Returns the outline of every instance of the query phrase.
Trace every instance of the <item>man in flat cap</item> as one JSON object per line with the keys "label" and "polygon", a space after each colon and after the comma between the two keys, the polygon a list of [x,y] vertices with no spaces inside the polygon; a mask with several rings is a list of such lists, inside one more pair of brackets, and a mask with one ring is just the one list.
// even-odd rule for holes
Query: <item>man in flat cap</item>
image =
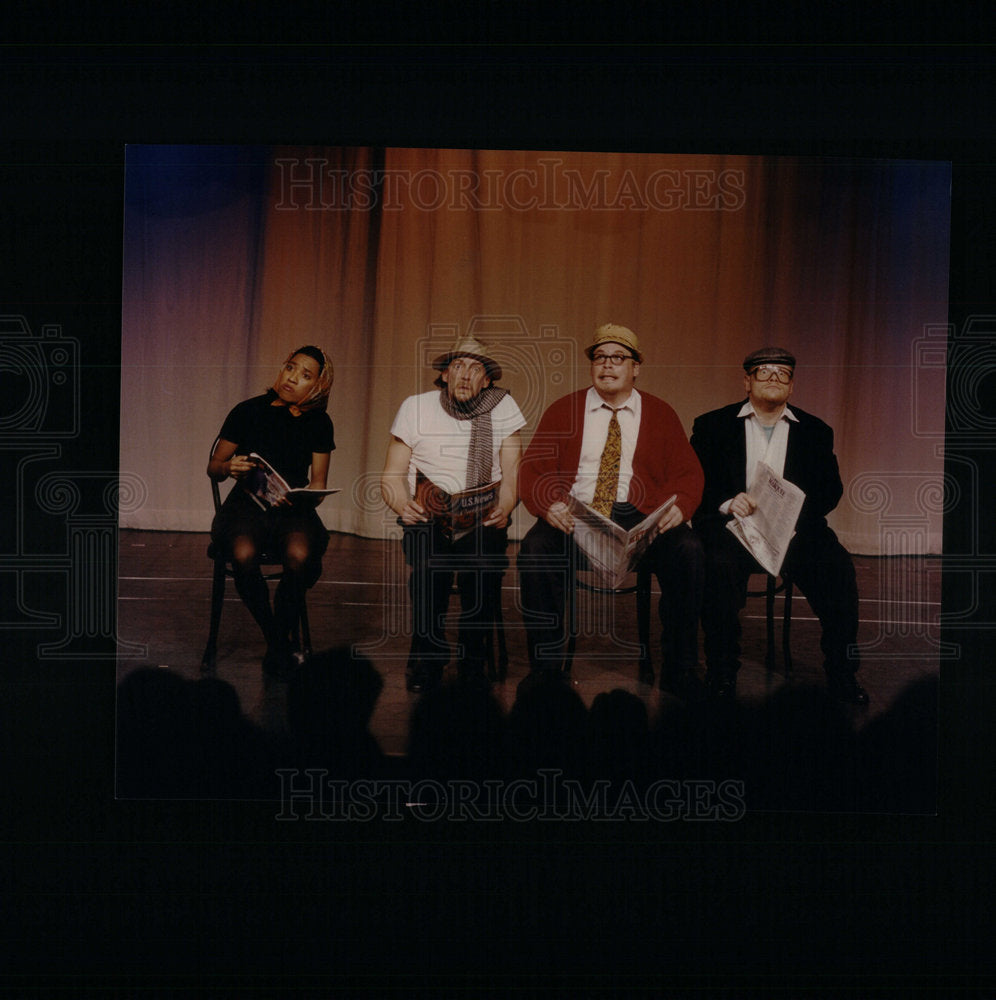
{"label": "man in flat cap", "polygon": [[827,523],[826,515],[835,508],[844,493],[829,425],[787,402],[794,388],[795,357],[783,348],[767,347],[750,353],[743,361],[746,400],[700,415],[694,422],[691,441],[705,472],[705,494],[692,520],[706,550],[706,594],[702,614],[708,686],[718,699],[733,699],[739,662],[740,610],[744,608],[749,574],[765,572],[725,526],[734,517],[747,517],[757,506],[747,490],[759,461],[806,493],[794,536],[785,554],[782,573],[802,591],[822,625],[822,646],[829,691],[837,700],[863,706],[869,699],[854,677],[859,665],[852,648],[857,639],[858,598],[853,561]]}
{"label": "man in flat cap", "polygon": [[526,421],[508,391],[492,384],[501,378],[501,368],[484,344],[467,336],[433,361],[438,389],[406,398],[393,421],[381,486],[382,496],[403,527],[403,550],[410,569],[409,587],[412,609],[412,641],[406,677],[408,691],[419,692],[438,682],[451,656],[444,623],[455,572],[461,603],[458,668],[461,678],[482,679],[487,638],[494,625],[493,601],[500,599],[501,577],[506,566],[507,526],[517,499],[517,479],[521,450],[519,431]]}
{"label": "man in flat cap", "polygon": [[517,563],[531,670],[559,670],[563,659],[565,587],[575,585],[567,576],[568,556],[578,556],[573,538],[574,520],[567,502],[569,495],[596,509],[628,530],[654,512],[673,494],[677,500],[661,517],[660,532],[645,555],[661,586],[660,612],[664,661],[659,684],[683,698],[697,698],[701,684],[696,673],[699,612],[704,571],[701,544],[686,522],[700,502],[704,474],[675,412],[665,401],[635,388],[642,360],[636,333],[612,323],[598,327],[585,352],[591,363],[591,386],[557,400],[546,410],[523,459],[519,482],[523,504],[538,519],[522,541]]}

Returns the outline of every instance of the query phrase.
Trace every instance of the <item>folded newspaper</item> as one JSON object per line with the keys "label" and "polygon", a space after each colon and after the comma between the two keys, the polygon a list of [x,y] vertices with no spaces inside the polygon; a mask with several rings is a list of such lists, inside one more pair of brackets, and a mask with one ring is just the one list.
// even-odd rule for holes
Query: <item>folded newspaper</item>
{"label": "folded newspaper", "polygon": [[746,492],[756,504],[755,510],[746,518],[735,517],[726,526],[768,573],[775,575],[779,573],[789,544],[795,533],[795,526],[805,498],[804,492],[792,483],[779,476],[763,462],[758,462],[754,479]]}
{"label": "folded newspaper", "polygon": [[599,587],[612,590],[622,586],[627,575],[634,571],[640,559],[660,532],[659,525],[661,518],[677,499],[675,494],[637,525],[628,531],[570,494],[567,503],[574,520],[574,540],[586,557]]}
{"label": "folded newspaper", "polygon": [[291,503],[312,502],[316,505],[326,496],[340,492],[338,488],[316,489],[307,487],[293,488],[282,477],[262,456],[254,452],[248,456],[255,462],[255,468],[242,479],[242,486],[254,501],[265,511],[285,501]]}
{"label": "folded newspaper", "polygon": [[439,525],[446,536],[454,542],[470,532],[476,524],[485,519],[497,505],[501,483],[498,481],[452,494],[448,493],[428,479],[422,472],[417,470],[416,479],[415,499]]}

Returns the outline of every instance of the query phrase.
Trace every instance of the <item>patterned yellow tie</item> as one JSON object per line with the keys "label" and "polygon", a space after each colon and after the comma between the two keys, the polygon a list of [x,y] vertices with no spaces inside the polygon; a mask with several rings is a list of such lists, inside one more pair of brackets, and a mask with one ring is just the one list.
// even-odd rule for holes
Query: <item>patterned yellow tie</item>
{"label": "patterned yellow tie", "polygon": [[619,477],[621,453],[621,434],[616,410],[603,404],[604,409],[610,409],[612,414],[609,424],[606,441],[601,458],[594,496],[591,506],[605,516],[609,516],[617,493]]}

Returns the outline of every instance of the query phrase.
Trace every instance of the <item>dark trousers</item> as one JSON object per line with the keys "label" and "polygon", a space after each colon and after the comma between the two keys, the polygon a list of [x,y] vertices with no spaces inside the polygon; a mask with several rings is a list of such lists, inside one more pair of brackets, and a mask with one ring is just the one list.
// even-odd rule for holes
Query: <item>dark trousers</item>
{"label": "dark trousers", "polygon": [[409,589],[412,612],[412,638],[408,667],[410,671],[425,667],[438,673],[451,659],[451,648],[446,637],[445,621],[455,576],[461,607],[458,629],[458,658],[462,670],[473,673],[483,671],[488,638],[495,629],[495,609],[500,606],[502,577],[507,566],[507,529],[479,526],[455,542],[447,538],[434,522],[404,527],[403,546],[406,561],[410,568]]}
{"label": "dark trousers", "polygon": [[[564,657],[565,641],[564,613],[566,588],[574,585],[571,562],[583,569],[586,564],[573,539],[539,518],[522,540],[517,561],[521,601],[531,669],[560,669]],[[644,556],[658,580],[661,592],[659,615],[662,627],[661,642],[665,675],[692,669],[697,664],[698,626],[704,583],[704,559],[700,541],[686,523],[659,535]],[[645,516],[627,505],[615,504],[612,519],[628,529]]]}
{"label": "dark trousers", "polygon": [[[802,530],[794,537],[786,553],[781,574],[803,593],[822,626],[821,644],[827,673],[853,673],[860,666],[855,652],[848,656],[848,647],[857,643],[858,597],[854,567],[850,556],[828,526],[813,530]],[[705,653],[708,670],[713,673],[735,674],[740,665],[740,613],[745,605],[749,574],[765,572],[723,524],[714,522],[699,528],[706,554],[706,594],[702,611]]]}

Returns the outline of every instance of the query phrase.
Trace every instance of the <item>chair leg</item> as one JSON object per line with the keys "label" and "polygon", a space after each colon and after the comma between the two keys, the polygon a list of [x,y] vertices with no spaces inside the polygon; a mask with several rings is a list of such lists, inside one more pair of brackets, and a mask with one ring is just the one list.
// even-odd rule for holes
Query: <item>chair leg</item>
{"label": "chair leg", "polygon": [[784,604],[782,633],[784,670],[786,679],[788,678],[792,668],[790,641],[791,613],[793,589],[792,583],[783,579],[784,589]]}
{"label": "chair leg", "polygon": [[653,685],[655,677],[653,667],[650,639],[651,572],[648,568],[639,568],[637,574],[637,613],[638,635],[640,647],[639,670],[638,674],[640,682]]}
{"label": "chair leg", "polygon": [[498,647],[498,677],[499,681],[503,681],[507,678],[509,661],[503,617],[500,599],[496,607],[495,618],[495,626],[497,635]]}
{"label": "chair leg", "polygon": [[226,570],[225,562],[216,558],[214,562],[214,567],[212,585],[209,630],[209,635],[201,663],[201,673],[208,673],[214,671],[216,664],[217,638],[219,630],[224,597]]}
{"label": "chair leg", "polygon": [[766,660],[766,668],[769,672],[775,669],[775,639],[774,616],[776,581],[774,575],[768,574],[766,580],[766,635],[767,639]]}
{"label": "chair leg", "polygon": [[569,676],[572,668],[578,630],[577,615],[577,581],[575,569],[572,563],[569,578],[566,584],[567,616],[567,637],[564,660],[562,666],[562,671],[565,676]]}
{"label": "chair leg", "polygon": [[[489,601],[493,624],[489,625],[486,646],[486,654],[488,677],[491,681],[503,682],[507,678],[508,658],[501,600],[501,590],[503,575],[497,575],[497,579],[493,581]],[[495,657],[495,639],[497,643],[497,664]]]}
{"label": "chair leg", "polygon": [[566,608],[565,613],[566,639],[564,657],[561,669],[565,676],[569,676],[572,669],[578,631],[578,608],[577,604],[578,578],[578,556],[576,547],[572,545],[570,549],[565,587],[565,594]]}
{"label": "chair leg", "polygon": [[306,658],[310,657],[311,653],[311,646],[310,625],[308,615],[306,594],[301,587],[300,602],[300,622],[301,640],[300,645],[302,655]]}

